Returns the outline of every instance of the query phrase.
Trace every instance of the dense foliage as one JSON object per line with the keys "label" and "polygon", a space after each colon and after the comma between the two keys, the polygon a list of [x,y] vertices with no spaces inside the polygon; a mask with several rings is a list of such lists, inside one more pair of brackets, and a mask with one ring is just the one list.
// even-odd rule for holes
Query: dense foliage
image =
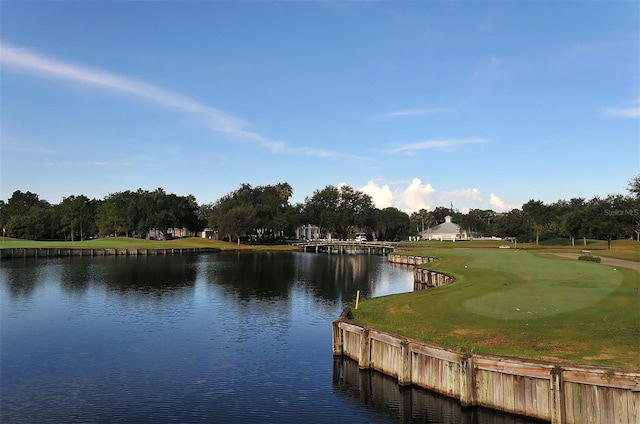
{"label": "dense foliage", "polygon": [[[198,205],[193,195],[181,196],[167,193],[161,188],[151,191],[142,190],[111,193],[102,200],[90,199],[83,195],[71,195],[55,206],[33,193],[17,191],[5,202],[0,199],[0,222],[4,235],[25,239],[49,240],[53,239],[82,240],[91,237],[118,235],[148,238],[165,238],[185,236],[209,228],[221,238],[232,240],[263,243],[276,243],[295,236],[297,228],[303,225],[314,225],[321,234],[343,239],[365,231],[370,237],[382,240],[400,240],[416,235],[444,221],[445,215],[452,215],[453,221],[475,236],[515,237],[518,241],[539,243],[547,239],[565,238],[574,243],[578,239],[595,238],[609,240],[631,238],[640,240],[640,175],[629,181],[628,195],[615,194],[602,198],[560,200],[550,205],[533,199],[518,208],[501,214],[492,210],[471,209],[466,213],[440,206],[431,211],[423,209],[410,215],[394,207],[376,209],[370,196],[347,185],[325,187],[316,191],[301,204],[290,204],[293,188],[287,183],[253,187],[247,183],[211,204]],[[187,230],[174,233],[175,228]]]}

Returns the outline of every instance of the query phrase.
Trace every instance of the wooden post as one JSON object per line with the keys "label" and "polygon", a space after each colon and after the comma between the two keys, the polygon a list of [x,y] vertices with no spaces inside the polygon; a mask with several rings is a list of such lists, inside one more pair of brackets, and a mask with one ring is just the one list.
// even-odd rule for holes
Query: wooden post
{"label": "wooden post", "polygon": [[565,424],[566,420],[563,386],[562,370],[560,367],[556,367],[551,370],[550,378],[551,376],[550,385],[550,406],[551,424]]}
{"label": "wooden post", "polygon": [[358,365],[360,369],[366,369],[370,368],[371,364],[371,356],[370,341],[371,343],[370,335],[370,331],[368,328],[364,328],[361,334],[360,349],[359,356]]}
{"label": "wooden post", "polygon": [[333,351],[333,355],[343,355],[343,350],[342,331],[340,327],[340,321],[337,320],[333,322],[332,341]]}
{"label": "wooden post", "polygon": [[412,384],[411,376],[412,365],[411,362],[411,352],[409,342],[406,340],[402,340],[401,345],[401,351],[400,358],[401,362],[399,371],[398,372],[398,384],[401,386],[407,386]]}
{"label": "wooden post", "polygon": [[470,352],[466,352],[462,357],[460,363],[460,402],[463,407],[469,407],[475,405],[476,400],[475,397],[475,378],[474,359]]}

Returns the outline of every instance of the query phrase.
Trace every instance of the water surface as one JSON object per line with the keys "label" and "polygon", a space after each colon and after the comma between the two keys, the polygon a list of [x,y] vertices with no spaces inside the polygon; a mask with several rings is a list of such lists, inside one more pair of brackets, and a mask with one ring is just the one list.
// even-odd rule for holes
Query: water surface
{"label": "water surface", "polygon": [[[152,257],[112,257],[3,260],[0,264],[1,333],[0,340],[0,419],[1,423],[68,422],[97,423],[129,422],[150,423],[232,423],[361,422],[384,423],[411,422],[479,422],[477,412],[462,411],[457,401],[441,398],[420,389],[400,390],[393,380],[374,372],[354,370],[349,361],[333,358],[331,351],[331,324],[360,289],[364,298],[412,290],[412,274],[407,267],[389,265],[381,256],[296,253],[226,253],[186,256]],[[493,414],[488,422],[503,416]],[[527,422],[509,417],[509,422]]]}

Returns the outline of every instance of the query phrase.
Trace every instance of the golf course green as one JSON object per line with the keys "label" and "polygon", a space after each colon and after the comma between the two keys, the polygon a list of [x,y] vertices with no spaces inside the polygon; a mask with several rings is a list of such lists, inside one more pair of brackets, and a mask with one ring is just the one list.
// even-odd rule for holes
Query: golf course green
{"label": "golf course green", "polygon": [[570,259],[554,256],[548,251],[488,248],[442,248],[413,250],[406,254],[435,257],[439,260],[423,266],[454,276],[457,281],[445,287],[366,300],[351,314],[356,321],[410,337],[477,352],[521,357],[563,363],[577,363],[640,370],[640,274],[638,270]]}

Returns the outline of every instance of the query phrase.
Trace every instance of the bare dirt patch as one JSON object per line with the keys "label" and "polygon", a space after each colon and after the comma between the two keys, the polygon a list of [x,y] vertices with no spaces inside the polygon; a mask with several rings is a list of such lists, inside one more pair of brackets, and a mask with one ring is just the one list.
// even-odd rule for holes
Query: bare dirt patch
{"label": "bare dirt patch", "polygon": [[410,307],[409,304],[405,304],[398,308],[390,308],[389,312],[393,315],[408,314],[417,314],[417,312]]}

